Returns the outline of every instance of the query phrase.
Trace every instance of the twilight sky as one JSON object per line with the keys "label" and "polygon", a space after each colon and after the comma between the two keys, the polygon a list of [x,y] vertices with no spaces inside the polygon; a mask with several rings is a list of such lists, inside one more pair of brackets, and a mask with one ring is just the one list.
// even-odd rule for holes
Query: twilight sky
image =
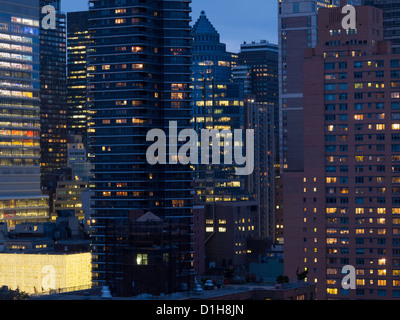
{"label": "twilight sky", "polygon": [[[202,10],[205,10],[207,16],[221,36],[221,41],[227,44],[227,51],[238,52],[240,48],[240,44],[245,41],[249,42],[254,41],[266,40],[277,44],[277,0],[193,0],[192,5],[193,10],[192,15],[193,23],[197,20]],[[62,10],[66,12],[74,11],[88,10],[88,0],[62,0]]]}

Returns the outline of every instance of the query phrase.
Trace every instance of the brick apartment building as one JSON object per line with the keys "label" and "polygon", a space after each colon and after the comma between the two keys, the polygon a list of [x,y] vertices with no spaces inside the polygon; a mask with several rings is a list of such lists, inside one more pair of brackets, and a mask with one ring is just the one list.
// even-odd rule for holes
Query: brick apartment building
{"label": "brick apartment building", "polygon": [[[317,299],[400,299],[400,106],[400,55],[392,55],[390,42],[383,41],[383,19],[381,9],[366,6],[356,7],[357,18],[356,29],[343,30],[341,23],[344,16],[339,8],[320,8],[318,15],[318,43],[316,47],[306,49],[303,67],[304,143],[304,171],[290,172],[285,173],[286,182],[284,191],[285,213],[285,273],[292,279],[296,277],[296,273],[308,269],[307,281],[317,284]],[[356,289],[344,290],[341,285],[342,276],[341,271],[344,265],[353,265],[356,269]]]}

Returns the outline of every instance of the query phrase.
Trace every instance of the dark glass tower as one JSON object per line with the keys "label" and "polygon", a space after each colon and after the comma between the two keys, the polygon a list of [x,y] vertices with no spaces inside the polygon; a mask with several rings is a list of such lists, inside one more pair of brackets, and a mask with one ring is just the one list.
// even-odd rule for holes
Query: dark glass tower
{"label": "dark glass tower", "polygon": [[[67,117],[66,92],[66,36],[65,15],[60,12],[60,0],[40,0],[40,8],[51,4],[56,10],[56,29],[50,29],[40,28],[40,87],[41,131],[41,164],[42,186],[43,190],[52,190],[56,187],[49,182],[48,177],[67,166],[67,132],[66,121]],[[42,20],[46,14],[41,14]]]}
{"label": "dark glass tower", "polygon": [[[146,272],[146,268],[157,263],[146,253],[140,252],[140,245],[132,228],[138,218],[149,212],[161,219],[169,231],[169,248],[175,248],[174,262],[164,256],[159,263],[169,266],[168,276],[162,284],[164,293],[176,291],[192,284],[193,256],[191,249],[192,192],[191,188],[192,172],[189,166],[173,165],[151,165],[147,162],[146,153],[151,142],[146,142],[146,135],[152,128],[162,129],[168,135],[169,121],[177,121],[177,130],[191,127],[190,97],[189,93],[191,53],[190,1],[178,0],[139,1],[135,0],[109,0],[101,1],[91,0],[90,5],[90,33],[93,38],[89,60],[92,77],[89,86],[90,107],[93,114],[94,131],[91,135],[94,160],[94,211],[92,228],[94,272],[94,283],[109,286],[114,295],[129,295],[137,289],[152,290],[144,284],[144,279],[155,275],[151,272]],[[150,241],[157,241],[150,236]],[[137,254],[130,259],[126,257]]]}
{"label": "dark glass tower", "polygon": [[244,66],[248,68],[250,84],[248,89],[256,106],[253,110],[257,110],[259,125],[256,130],[265,131],[260,137],[264,139],[261,149],[257,151],[260,174],[258,178],[254,182],[258,184],[260,204],[260,234],[265,237],[274,237],[275,221],[275,177],[279,177],[279,160],[278,156],[279,134],[279,102],[278,95],[279,91],[278,70],[278,46],[264,40],[258,43],[255,42],[242,44],[238,59],[238,66],[235,70]]}
{"label": "dark glass tower", "polygon": [[68,133],[82,136],[83,142],[87,148],[87,127],[89,118],[87,102],[87,87],[88,75],[87,64],[87,51],[90,44],[89,27],[89,11],[82,11],[80,12],[69,12],[67,15],[67,103],[68,107],[67,114],[67,125]]}

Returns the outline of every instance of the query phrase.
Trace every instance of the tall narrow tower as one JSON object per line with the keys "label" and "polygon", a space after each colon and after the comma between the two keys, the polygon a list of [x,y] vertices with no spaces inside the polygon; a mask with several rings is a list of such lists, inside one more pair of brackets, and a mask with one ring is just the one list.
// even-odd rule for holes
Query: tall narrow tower
{"label": "tall narrow tower", "polygon": [[[66,86],[66,34],[65,15],[60,12],[60,0],[40,0],[40,8],[50,5],[54,7],[56,11],[56,22],[55,29],[40,28],[40,100],[41,122],[41,171],[42,189],[51,194],[55,189],[56,185],[50,181],[49,176],[58,172],[67,166],[67,121]],[[48,13],[41,13],[42,19]]]}
{"label": "tall narrow tower", "polygon": [[[94,163],[94,212],[92,229],[94,266],[94,280],[97,284],[110,286],[112,292],[117,295],[124,295],[138,288],[143,288],[145,279],[155,275],[147,269],[157,263],[146,253],[138,251],[138,239],[131,231],[131,226],[140,222],[139,217],[150,212],[172,228],[165,235],[170,235],[170,249],[178,251],[173,262],[161,258],[160,264],[169,264],[170,270],[162,284],[165,288],[164,294],[192,285],[193,261],[191,246],[192,172],[190,167],[178,164],[150,165],[146,158],[147,149],[152,142],[146,142],[146,136],[151,129],[162,129],[169,136],[169,122],[176,122],[176,131],[191,127],[190,97],[189,92],[191,55],[190,0],[128,1],[107,0],[103,1],[90,0],[90,33],[94,35],[89,58],[92,76],[89,86],[89,95],[94,125],[92,134]],[[129,262],[123,263],[128,251],[137,253]],[[135,274],[127,274],[132,271],[131,265],[139,269]]]}
{"label": "tall narrow tower", "polygon": [[6,222],[11,229],[17,222],[36,221],[45,221],[48,217],[48,199],[40,194],[40,120],[39,87],[39,2],[27,0],[17,0],[15,1],[2,1],[2,13],[0,17],[0,34],[1,44],[0,67],[1,84],[0,97],[0,202],[0,222]]}

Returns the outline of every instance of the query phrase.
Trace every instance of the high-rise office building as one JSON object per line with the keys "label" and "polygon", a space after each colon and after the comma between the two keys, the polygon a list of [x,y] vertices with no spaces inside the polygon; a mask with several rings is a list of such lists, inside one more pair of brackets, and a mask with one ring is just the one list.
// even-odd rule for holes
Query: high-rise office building
{"label": "high-rise office building", "polygon": [[[278,71],[278,45],[264,41],[247,43],[242,44],[238,57],[238,65],[236,71],[242,66],[246,66],[249,68],[250,80],[249,89],[251,96],[248,100],[264,105],[263,110],[258,114],[263,115],[257,119],[261,119],[267,129],[258,137],[263,137],[260,149],[263,149],[264,155],[259,157],[257,163],[261,171],[256,180],[259,185],[259,193],[261,217],[260,228],[261,235],[265,237],[275,237],[275,197],[274,193],[275,185],[275,178],[280,172],[274,168],[279,168],[278,154],[277,149],[279,142],[279,123],[278,96],[279,92]],[[255,132],[262,131],[263,126],[254,125]]]}
{"label": "high-rise office building", "polygon": [[83,142],[87,147],[87,128],[90,117],[87,100],[88,63],[87,58],[90,43],[89,26],[89,11],[80,11],[78,12],[71,12],[67,13],[67,103],[68,107],[67,112],[67,125],[68,133],[82,136]]}
{"label": "high-rise office building", "polygon": [[[309,71],[303,76],[304,90],[304,172],[285,172],[286,184],[284,190],[285,202],[285,274],[292,278],[307,269],[307,282],[317,283],[317,299],[394,299],[400,297],[400,264],[398,244],[400,240],[400,214],[399,162],[400,96],[400,55],[391,54],[390,42],[383,41],[382,10],[367,6],[356,7],[357,13],[356,29],[343,29],[341,25],[342,17],[341,8],[321,9],[319,13],[318,46],[305,52],[304,69]],[[352,265],[356,271],[355,289],[347,289],[340,285],[343,277],[342,268],[346,265]]]}
{"label": "high-rise office building", "polygon": [[278,95],[279,91],[278,82],[278,45],[270,43],[264,40],[260,42],[242,43],[238,57],[238,66],[248,66],[251,70],[251,94],[254,96],[255,102],[278,106]]}
{"label": "high-rise office building", "polygon": [[[220,35],[209,20],[203,10],[200,16],[192,28],[193,41],[192,72],[192,81],[193,127],[199,135],[203,129],[230,130],[240,129],[245,127],[244,87],[242,83],[232,81],[232,55],[226,51],[226,45],[220,42]],[[196,197],[200,203],[224,201],[231,201],[248,200],[249,196],[246,186],[246,177],[236,175],[235,166],[231,164],[225,166],[223,156],[221,156],[221,164],[199,164],[195,166],[195,181]]]}
{"label": "high-rise office building", "polygon": [[[178,164],[149,164],[146,158],[147,149],[154,142],[146,141],[146,136],[151,129],[162,129],[169,141],[169,122],[176,122],[176,131],[191,128],[191,109],[189,92],[191,56],[190,0],[126,1],[108,0],[102,1],[90,0],[89,32],[94,35],[89,58],[92,77],[89,83],[89,96],[94,125],[92,134],[94,162],[94,202],[92,222],[93,259],[94,265],[93,270],[95,283],[109,286],[113,295],[127,295],[141,288],[153,275],[148,266],[160,263],[160,267],[169,266],[170,277],[166,276],[161,280],[164,294],[192,286],[193,264],[193,254],[191,250],[192,190],[192,171],[189,166]],[[168,253],[159,261],[157,254],[150,255],[135,248],[135,234],[129,227],[136,225],[136,219],[150,212],[171,228],[170,248],[174,247],[174,254],[169,262]],[[131,274],[129,266],[123,261],[137,268],[143,267],[143,271]],[[129,251],[131,259],[124,259],[124,254]],[[150,286],[146,292],[152,292]]]}
{"label": "high-rise office building", "polygon": [[367,5],[374,6],[383,10],[383,15],[384,39],[391,41],[392,45],[392,52],[396,54],[400,53],[400,23],[398,20],[400,13],[400,0],[362,0],[362,5]]}
{"label": "high-rise office building", "polygon": [[40,115],[39,92],[39,3],[34,3],[29,0],[17,0],[15,1],[2,1],[1,5],[2,11],[0,18],[0,73],[1,77],[0,104],[1,123],[0,138],[0,222],[7,222],[9,228],[14,228],[16,223],[28,221],[45,221],[49,214],[48,201],[47,197],[41,195],[40,182]]}
{"label": "high-rise office building", "polygon": [[257,226],[258,237],[267,238],[275,240],[274,229],[275,231],[275,222],[274,179],[275,176],[273,172],[274,166],[274,123],[274,114],[273,105],[255,102],[248,97],[245,102],[246,129],[254,130],[254,162],[255,164],[253,173],[247,177],[247,187],[252,199],[257,199],[259,204],[258,213],[258,221]]}
{"label": "high-rise office building", "polygon": [[[232,54],[226,51],[226,45],[220,41],[220,35],[207,17],[205,11],[202,11],[200,16],[192,28],[192,34],[194,39],[193,46],[193,63],[192,70],[195,84],[203,78],[213,79],[215,81],[228,81],[231,77],[231,67],[233,59]],[[195,99],[198,93],[195,87],[194,89]],[[201,90],[199,98],[201,100]]]}
{"label": "high-rise office building", "polygon": [[[59,170],[67,167],[67,120],[66,87],[66,27],[65,23],[66,17],[60,10],[60,0],[40,0],[40,8],[49,5],[54,7],[56,11],[56,18],[55,29],[40,28],[40,83],[41,129],[41,165],[42,189],[46,192],[50,193],[54,192],[56,186],[47,179],[50,175],[58,174]],[[41,13],[41,18],[45,17],[47,13]]]}

